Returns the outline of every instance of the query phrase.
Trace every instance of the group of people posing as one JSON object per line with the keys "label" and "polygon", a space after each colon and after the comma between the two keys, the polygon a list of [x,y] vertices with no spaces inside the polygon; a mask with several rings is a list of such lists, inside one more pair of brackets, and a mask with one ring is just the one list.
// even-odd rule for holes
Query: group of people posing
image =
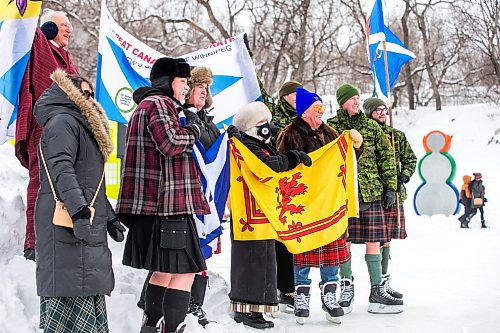
{"label": "group of people posing", "polygon": [[[220,134],[209,112],[212,102],[210,92],[212,73],[206,66],[193,68],[181,58],[160,58],[153,64],[150,76],[151,86],[137,89],[132,96],[137,106],[130,119],[127,130],[120,191],[116,208],[111,206],[105,194],[104,165],[112,149],[105,112],[94,99],[94,88],[91,82],[79,75],[66,50],[72,27],[64,13],[51,11],[43,18],[51,26],[37,31],[31,57],[20,94],[24,99],[19,111],[16,155],[30,171],[30,179],[27,214],[34,218],[34,233],[28,225],[25,256],[37,262],[37,292],[40,297],[40,327],[45,332],[108,332],[105,298],[115,286],[107,234],[116,241],[124,241],[124,225],[128,228],[122,264],[149,271],[139,305],[145,309],[141,332],[184,332],[186,325],[184,321],[188,312],[197,315],[202,326],[209,323],[202,308],[207,283],[206,266],[193,216],[208,214],[210,209],[202,190],[200,174],[192,155],[194,143],[199,141],[208,149]],[[403,304],[403,295],[390,287],[389,264],[391,239],[406,239],[403,203],[406,197],[405,186],[415,170],[416,158],[403,133],[386,125],[387,108],[385,102],[376,98],[368,98],[360,109],[360,92],[353,86],[345,83],[336,90],[338,106],[337,116],[323,122],[325,107],[319,94],[304,89],[299,82],[287,81],[281,87],[276,105],[263,90],[264,102],[253,102],[238,110],[227,130],[228,136],[239,140],[276,173],[290,170],[301,164],[312,166],[308,154],[334,140],[347,129],[354,144],[357,159],[360,217],[349,219],[348,229],[342,237],[314,250],[294,255],[290,254],[282,244],[273,240],[237,241],[231,236],[231,289],[229,297],[235,321],[257,329],[271,328],[275,324],[262,315],[280,309],[294,314],[298,323],[303,324],[309,315],[311,289],[310,268],[319,267],[321,276],[320,288],[322,308],[328,320],[339,323],[341,317],[350,312],[355,293],[350,244],[365,244],[370,293],[368,311],[372,313],[401,313]],[[55,223],[55,214],[61,204],[71,219],[72,227],[63,227]]]}

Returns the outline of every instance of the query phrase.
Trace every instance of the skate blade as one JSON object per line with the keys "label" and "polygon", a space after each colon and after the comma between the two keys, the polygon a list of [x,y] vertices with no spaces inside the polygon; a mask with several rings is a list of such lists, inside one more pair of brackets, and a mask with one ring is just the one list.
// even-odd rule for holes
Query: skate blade
{"label": "skate blade", "polygon": [[306,321],[306,318],[304,317],[296,317],[296,322],[301,325],[304,325]]}
{"label": "skate blade", "polygon": [[293,314],[294,312],[294,307],[288,304],[281,304],[280,302],[279,307],[280,312],[286,313],[289,314]]}
{"label": "skate blade", "polygon": [[368,312],[374,314],[398,314],[403,312],[403,305],[387,305],[376,303],[370,303],[369,307],[368,308]]}
{"label": "skate blade", "polygon": [[341,324],[342,322],[342,321],[341,317],[333,317],[328,314],[329,313],[325,313],[325,316],[327,320],[333,323],[337,324]]}
{"label": "skate blade", "polygon": [[344,315],[348,314],[352,312],[352,305],[347,306],[349,307],[342,307],[343,311],[344,311]]}

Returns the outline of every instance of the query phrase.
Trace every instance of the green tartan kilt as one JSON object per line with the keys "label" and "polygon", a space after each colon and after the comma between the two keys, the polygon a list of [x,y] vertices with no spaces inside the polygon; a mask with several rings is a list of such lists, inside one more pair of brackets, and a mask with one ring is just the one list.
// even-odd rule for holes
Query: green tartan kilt
{"label": "green tartan kilt", "polygon": [[105,299],[105,295],[96,295],[98,296],[78,297],[40,297],[40,323],[39,327],[45,333],[109,333]]}

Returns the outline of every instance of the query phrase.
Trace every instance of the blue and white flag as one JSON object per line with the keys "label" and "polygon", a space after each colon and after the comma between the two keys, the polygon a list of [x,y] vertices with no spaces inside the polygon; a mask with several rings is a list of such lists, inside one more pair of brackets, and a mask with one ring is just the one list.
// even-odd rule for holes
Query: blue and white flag
{"label": "blue and white flag", "polygon": [[367,19],[366,28],[369,60],[374,82],[375,89],[377,97],[387,100],[388,96],[385,67],[383,41],[386,41],[386,46],[388,66],[390,89],[392,89],[403,65],[407,62],[415,58],[414,53],[407,49],[405,45],[399,40],[385,24],[384,19],[381,0],[375,0],[372,9],[371,13]]}
{"label": "blue and white flag", "polygon": [[18,99],[19,92],[29,58],[35,32],[42,3],[42,1],[22,0],[14,1],[4,0],[0,0],[0,44],[2,49],[0,55],[0,144],[15,136],[15,121],[17,117]]}
{"label": "blue and white flag", "polygon": [[[146,45],[120,27],[112,17],[109,12],[104,1],[102,1],[96,85],[96,98],[107,113],[109,119],[126,124],[136,106],[132,98],[133,91],[141,86],[148,86],[151,67],[158,58],[165,56]],[[213,111],[209,114],[214,117],[214,122],[220,127],[224,124],[231,124],[232,118],[239,108],[251,102],[261,99],[261,95],[253,63],[247,51],[241,34],[207,46],[200,50],[184,55],[174,55],[184,58],[192,66],[198,65],[208,67],[212,70],[214,82],[210,88],[214,100]]]}

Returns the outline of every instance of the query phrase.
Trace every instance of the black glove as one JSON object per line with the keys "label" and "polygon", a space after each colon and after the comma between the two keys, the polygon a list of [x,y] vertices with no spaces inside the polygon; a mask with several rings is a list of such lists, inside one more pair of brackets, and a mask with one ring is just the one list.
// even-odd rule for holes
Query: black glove
{"label": "black glove", "polygon": [[292,150],[287,153],[288,156],[293,155],[296,160],[297,165],[301,163],[302,163],[306,166],[309,167],[312,165],[312,161],[308,154],[302,151]]}
{"label": "black glove", "polygon": [[190,130],[194,133],[196,141],[198,140],[201,134],[201,131],[203,127],[203,123],[195,113],[190,111],[184,110],[184,112],[186,119],[186,125],[183,127]]}
{"label": "black glove", "polygon": [[90,230],[90,221],[91,213],[89,208],[86,207],[81,210],[72,216],[73,224],[73,232],[76,238],[83,241],[87,241],[90,240],[91,233]]}
{"label": "black glove", "polygon": [[280,130],[278,126],[277,126],[272,122],[270,122],[270,128],[271,134],[272,136],[276,136],[279,132]]}
{"label": "black glove", "polygon": [[107,222],[107,231],[111,238],[117,242],[122,242],[124,239],[124,233],[126,230],[124,226],[123,226],[118,218],[116,218]]}
{"label": "black glove", "polygon": [[384,208],[386,208],[386,209],[392,206],[393,206],[396,201],[396,195],[395,191],[391,189],[387,189],[384,193]]}
{"label": "black glove", "polygon": [[398,182],[400,182],[404,184],[408,183],[410,179],[409,177],[401,173],[399,173],[397,177],[398,178]]}
{"label": "black glove", "polygon": [[228,135],[229,138],[236,137],[234,138],[241,139],[241,134],[239,130],[233,125],[231,125],[227,127],[226,131]]}

